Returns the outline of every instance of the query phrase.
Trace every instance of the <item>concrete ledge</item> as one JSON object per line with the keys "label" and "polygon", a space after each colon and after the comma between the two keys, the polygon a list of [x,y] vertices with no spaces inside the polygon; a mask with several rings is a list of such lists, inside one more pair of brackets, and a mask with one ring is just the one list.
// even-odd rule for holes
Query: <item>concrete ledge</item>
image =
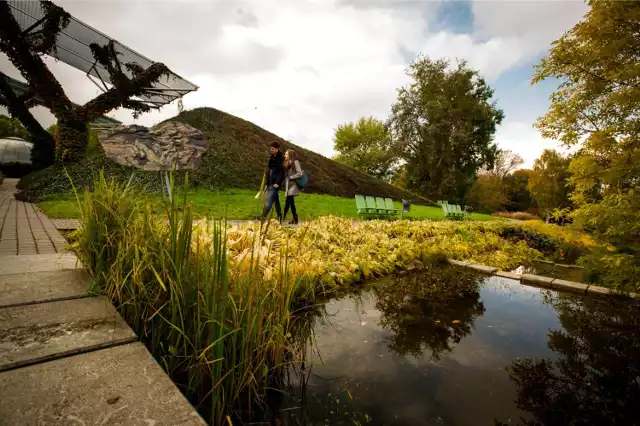
{"label": "concrete ledge", "polygon": [[496,268],[478,264],[467,264],[466,267],[477,271],[485,273],[492,274],[498,271],[498,269]]}
{"label": "concrete ledge", "polygon": [[193,426],[205,426],[206,424],[140,342],[111,348],[0,373],[0,417],[2,425],[59,425],[76,424],[113,426],[118,425]]}
{"label": "concrete ledge", "polygon": [[574,269],[583,270],[584,268],[584,267],[579,265],[575,265],[561,264],[555,263],[554,266],[555,266],[568,269]]}
{"label": "concrete ledge", "polygon": [[48,254],[16,256],[5,256],[0,261],[0,275],[4,275],[24,273],[31,273],[55,271],[82,268],[82,265],[75,255],[71,253],[58,253],[54,254]]}
{"label": "concrete ledge", "polygon": [[[584,284],[555,278],[529,274],[519,274],[505,271],[501,271],[496,268],[452,259],[447,259],[450,264],[455,265],[505,278],[517,280],[524,284],[529,284],[534,286],[550,288],[562,291],[567,291],[587,295],[595,295],[620,296],[640,300],[640,294],[634,293],[618,293],[607,288],[596,286],[592,286]],[[580,266],[555,264],[559,266],[582,269]],[[553,262],[536,260],[538,262],[550,264],[554,264]]]}
{"label": "concrete ledge", "polygon": [[522,275],[520,274],[515,273],[506,271],[502,271],[498,270],[493,274],[500,277],[513,279],[518,281],[520,280]]}
{"label": "concrete ledge", "polygon": [[0,309],[0,371],[11,369],[100,348],[136,341],[135,333],[131,330],[105,297],[95,297]]}
{"label": "concrete ledge", "polygon": [[546,277],[537,275],[527,274],[523,274],[521,277],[521,281],[524,282],[532,283],[541,285],[546,286],[551,286],[551,285],[554,280],[554,278]]}
{"label": "concrete ledge", "polygon": [[565,280],[559,279],[554,279],[551,285],[552,288],[562,290],[569,291],[582,294],[586,294],[588,286],[584,284]]}
{"label": "concrete ledge", "polygon": [[86,271],[78,269],[70,270],[3,275],[0,275],[0,308],[68,299],[88,297],[87,288],[91,278]]}
{"label": "concrete ledge", "polygon": [[587,294],[592,295],[612,295],[616,296],[620,294],[615,292],[607,288],[596,286],[587,286],[586,291]]}

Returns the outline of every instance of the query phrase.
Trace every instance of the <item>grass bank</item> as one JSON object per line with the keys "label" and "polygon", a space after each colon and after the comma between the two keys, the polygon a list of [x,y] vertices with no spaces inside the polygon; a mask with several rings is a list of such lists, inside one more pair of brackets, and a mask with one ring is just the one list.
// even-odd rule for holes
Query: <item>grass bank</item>
{"label": "grass bank", "polygon": [[[240,189],[209,190],[201,188],[187,190],[187,195],[192,205],[192,212],[196,217],[225,218],[232,220],[252,219],[260,213],[261,209],[260,202],[255,199],[256,190]],[[300,218],[304,221],[325,216],[333,216],[349,218],[357,218],[354,199],[327,195],[304,193],[296,199],[296,204]],[[50,196],[47,200],[36,204],[51,218],[80,218],[77,202],[72,194]],[[426,219],[435,220],[444,219],[442,208],[420,205],[413,205],[406,217],[410,219]],[[162,196],[151,193],[146,193],[149,200],[158,210],[162,207]],[[469,217],[473,220],[495,220],[500,219],[490,215],[474,214]],[[400,202],[396,202],[396,208],[401,208]],[[281,197],[281,203],[284,208],[284,197]]]}
{"label": "grass bank", "polygon": [[151,202],[139,196],[139,189],[100,177],[92,190],[77,195],[83,227],[74,234],[76,251],[94,278],[94,290],[107,296],[191,402],[214,424],[263,421],[270,389],[281,389],[284,365],[298,362],[305,338],[292,339],[293,335],[311,331],[297,324],[296,312],[302,307],[355,286],[364,281],[400,270],[420,269],[449,257],[470,260],[507,269],[531,258],[554,258],[589,250],[594,243],[585,236],[542,223],[419,221],[354,221],[347,218],[325,217],[294,229],[284,228],[271,222],[236,226],[228,229],[219,221],[208,219],[194,220],[194,203],[176,193],[171,204]]}
{"label": "grass bank", "polygon": [[[198,168],[189,173],[189,180],[194,187],[212,190],[223,188],[240,188],[255,191],[259,186],[269,158],[268,147],[271,142],[278,142],[284,150],[291,148],[295,150],[309,178],[307,192],[349,198],[358,193],[366,195],[389,197],[396,200],[409,199],[415,204],[434,205],[431,201],[404,189],[397,187],[314,152],[298,146],[250,122],[213,108],[198,108],[186,111],[170,119],[190,125],[203,133],[208,147]],[[43,201],[52,194],[65,194],[71,192],[71,185],[67,176],[68,172],[76,186],[92,185],[92,171],[103,170],[106,176],[118,179],[123,183],[127,182],[132,172],[136,172],[135,182],[146,185],[150,191],[160,192],[160,177],[158,172],[144,172],[132,167],[120,165],[106,157],[96,137],[91,137],[86,155],[82,161],[68,165],[66,172],[59,164],[30,174],[19,183],[24,199],[31,202]],[[177,172],[174,177],[181,182],[186,172]]]}

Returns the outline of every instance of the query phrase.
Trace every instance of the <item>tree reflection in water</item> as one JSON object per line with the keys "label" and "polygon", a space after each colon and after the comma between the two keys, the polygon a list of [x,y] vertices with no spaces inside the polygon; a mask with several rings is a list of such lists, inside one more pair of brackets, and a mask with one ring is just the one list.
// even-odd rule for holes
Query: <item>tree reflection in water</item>
{"label": "tree reflection in water", "polygon": [[532,415],[532,419],[521,419],[522,424],[531,426],[580,425],[640,425],[640,309],[637,304],[619,301],[583,298],[565,295],[549,296],[547,302],[553,305],[558,313],[563,329],[551,331],[548,336],[548,345],[558,356],[557,361],[528,359],[514,362],[507,367],[510,376],[517,388],[516,406]]}
{"label": "tree reflection in water", "polygon": [[[446,353],[451,352],[459,342],[473,330],[473,321],[485,312],[478,291],[482,278],[476,274],[459,268],[447,267],[429,267],[419,273],[388,278],[366,287],[360,293],[366,293],[380,314],[377,326],[390,332],[386,342],[389,350],[400,356],[426,357],[436,360]],[[326,418],[330,424],[368,424],[368,413],[364,411],[369,402],[365,400],[354,401],[345,405],[348,393],[344,390],[359,385],[347,377],[323,377],[313,373],[313,364],[306,361],[312,358],[322,362],[322,349],[314,345],[314,329],[320,324],[330,324],[332,320],[323,307],[300,312],[296,319],[295,345],[296,361],[291,363],[287,370],[289,375],[285,381],[289,384],[285,392],[277,392],[277,401],[272,401],[276,407],[278,422],[285,425],[307,425]],[[364,309],[360,298],[351,294],[356,312]],[[341,407],[336,407],[337,395],[342,395]],[[363,390],[367,385],[361,383]],[[315,356],[309,356],[312,350]]]}
{"label": "tree reflection in water", "polygon": [[439,360],[441,355],[452,351],[462,338],[468,335],[473,327],[473,321],[485,312],[478,291],[479,279],[478,275],[456,268],[430,268],[423,273],[397,277],[382,286],[374,287],[373,291],[377,300],[375,307],[381,314],[379,325],[393,333],[388,339],[388,346],[390,350],[402,356],[409,355],[416,357],[428,356],[433,360]]}

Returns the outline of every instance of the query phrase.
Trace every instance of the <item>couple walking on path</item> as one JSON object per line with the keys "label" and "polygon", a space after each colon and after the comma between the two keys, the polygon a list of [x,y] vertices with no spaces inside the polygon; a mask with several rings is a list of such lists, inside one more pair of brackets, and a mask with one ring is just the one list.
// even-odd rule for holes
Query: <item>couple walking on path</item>
{"label": "couple walking on path", "polygon": [[[292,224],[298,224],[298,217],[295,204],[295,197],[300,194],[300,189],[295,181],[305,176],[294,150],[289,149],[285,152],[284,157],[280,150],[280,146],[277,142],[273,142],[269,145],[271,154],[269,160],[265,178],[267,195],[266,201],[261,218],[262,219],[266,218],[275,203],[276,212],[278,221],[283,222],[290,208],[294,219],[288,223]],[[285,201],[284,216],[282,212],[279,199],[279,191],[284,183],[286,199]]]}

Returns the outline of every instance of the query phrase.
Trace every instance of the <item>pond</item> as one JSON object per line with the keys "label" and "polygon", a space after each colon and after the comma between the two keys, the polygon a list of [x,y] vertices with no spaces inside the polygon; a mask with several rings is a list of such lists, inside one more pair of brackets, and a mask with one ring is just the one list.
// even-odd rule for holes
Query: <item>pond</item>
{"label": "pond", "polygon": [[282,397],[279,424],[336,425],[492,425],[498,424],[557,425],[638,424],[640,417],[640,311],[637,306],[611,299],[593,299],[525,286],[516,281],[497,277],[481,277],[457,268],[445,268],[382,280],[360,292],[330,301],[319,309],[308,312],[300,327],[298,343],[305,347],[306,361],[290,368],[290,387]]}

